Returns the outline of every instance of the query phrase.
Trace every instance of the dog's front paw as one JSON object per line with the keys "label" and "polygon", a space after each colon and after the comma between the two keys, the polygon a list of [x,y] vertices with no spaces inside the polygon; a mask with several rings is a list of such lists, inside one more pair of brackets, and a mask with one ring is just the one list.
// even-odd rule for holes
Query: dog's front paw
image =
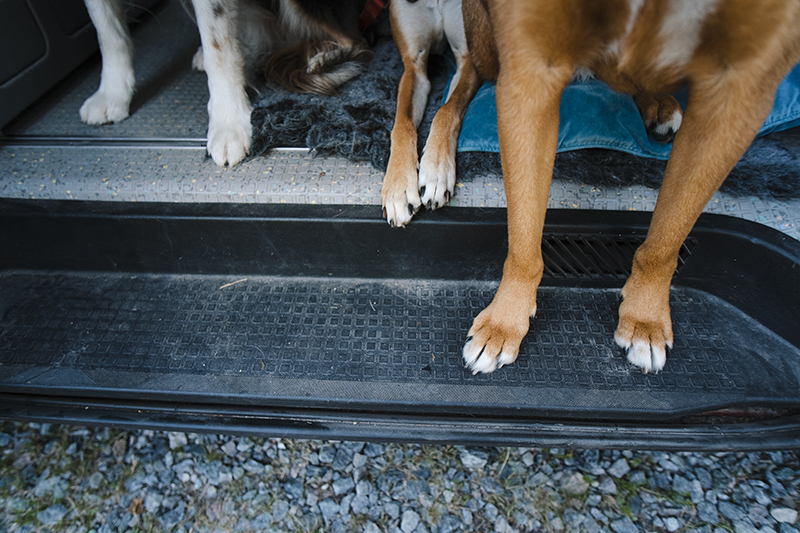
{"label": "dog's front paw", "polygon": [[683,117],[683,112],[677,100],[672,95],[658,96],[645,94],[638,95],[635,99],[647,132],[657,141],[661,143],[668,143],[672,142],[682,123]]}
{"label": "dog's front paw", "polygon": [[530,326],[530,318],[535,314],[536,308],[535,303],[531,306],[527,304],[525,298],[504,298],[499,291],[493,302],[477,316],[469,332],[463,351],[465,366],[474,373],[489,373],[515,361],[518,355],[520,345]]}
{"label": "dog's front paw", "polygon": [[391,227],[402,227],[409,223],[422,205],[417,186],[417,174],[415,170],[408,172],[402,172],[390,164],[384,180],[381,194],[384,216]]}
{"label": "dog's front paw", "polygon": [[436,150],[426,150],[421,160],[419,174],[419,189],[422,203],[429,209],[437,209],[444,206],[453,196],[456,179],[455,158],[453,153]]}
{"label": "dog's front paw", "polygon": [[132,94],[112,94],[101,89],[96,92],[84,102],[79,111],[82,121],[91,125],[97,125],[118,122],[128,117],[131,98]]}
{"label": "dog's front paw", "polygon": [[657,373],[664,368],[666,361],[667,349],[672,347],[672,338],[665,330],[662,324],[648,323],[638,323],[634,321],[621,318],[619,325],[615,333],[615,342],[626,351],[628,361],[641,369],[645,373],[653,372]]}
{"label": "dog's front paw", "polygon": [[629,294],[621,304],[619,322],[614,337],[617,344],[626,351],[628,361],[638,367],[645,373],[653,372],[657,373],[665,367],[668,349],[673,346],[673,337],[670,313],[668,303],[658,303],[637,301],[637,298]]}
{"label": "dog's front paw", "polygon": [[252,128],[250,120],[250,114],[249,110],[230,114],[216,119],[211,117],[207,139],[207,151],[217,165],[222,167],[227,164],[232,166],[237,164],[243,160],[249,152],[252,138]]}

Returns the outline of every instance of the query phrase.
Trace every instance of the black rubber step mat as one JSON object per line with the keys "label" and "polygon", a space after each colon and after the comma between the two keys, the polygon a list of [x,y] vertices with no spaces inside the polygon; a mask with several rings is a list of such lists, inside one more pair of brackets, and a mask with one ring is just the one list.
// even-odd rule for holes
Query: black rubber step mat
{"label": "black rubber step mat", "polygon": [[406,229],[390,229],[376,207],[273,205],[155,204],[2,200],[0,204],[0,417],[288,437],[483,443],[583,447],[642,447],[672,449],[760,449],[797,447],[800,434],[800,243],[772,229],[728,217],[704,215],[685,244],[671,294],[675,343],[663,372],[648,375],[629,364],[613,340],[620,290],[650,219],[645,212],[549,211],[543,248],[546,266],[535,319],[516,363],[487,375],[474,376],[462,366],[461,349],[472,320],[491,300],[499,281],[507,244],[504,209],[446,209],[422,216]]}

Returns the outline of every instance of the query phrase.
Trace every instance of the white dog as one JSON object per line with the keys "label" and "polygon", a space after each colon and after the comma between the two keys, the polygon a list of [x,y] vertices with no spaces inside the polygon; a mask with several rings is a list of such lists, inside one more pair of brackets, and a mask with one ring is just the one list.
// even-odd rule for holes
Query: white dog
{"label": "white dog", "polygon": [[[194,67],[207,73],[209,86],[207,150],[217,165],[236,165],[248,154],[251,142],[250,103],[245,91],[247,68],[261,65],[271,53],[280,51],[266,68],[266,75],[285,87],[300,92],[330,93],[338,86],[360,73],[366,48],[358,30],[359,12],[364,0],[339,0],[327,2],[315,0],[192,0],[201,39],[201,48],[193,60]],[[133,48],[121,0],[84,0],[96,29],[102,57],[101,87],[81,107],[80,116],[88,125],[122,121],[128,116],[135,83],[132,59]]]}

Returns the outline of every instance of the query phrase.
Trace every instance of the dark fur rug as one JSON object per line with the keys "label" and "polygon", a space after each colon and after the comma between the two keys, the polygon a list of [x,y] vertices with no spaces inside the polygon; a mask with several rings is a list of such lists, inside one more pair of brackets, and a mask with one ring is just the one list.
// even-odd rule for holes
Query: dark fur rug
{"label": "dark fur rug", "polygon": [[[390,135],[396,108],[397,88],[403,70],[399,55],[390,37],[384,35],[376,40],[373,56],[364,74],[342,87],[338,95],[331,97],[293,94],[279,88],[267,88],[257,97],[252,115],[253,131],[253,153],[259,154],[276,147],[305,147],[320,155],[339,155],[354,161],[368,161],[377,169],[386,170],[390,151]],[[755,141],[724,183],[722,190],[738,196],[754,196],[766,199],[788,199],[800,197],[800,162],[794,154],[800,154],[800,136],[791,131],[767,135]],[[557,154],[554,177],[597,186],[628,186],[636,184],[655,188],[659,186],[667,162],[604,149],[587,149]],[[474,176],[488,173],[501,174],[499,153],[463,152],[457,155],[458,180],[468,181]],[[420,151],[448,81],[445,60],[432,56],[429,67],[432,88],[428,106],[420,130]]]}

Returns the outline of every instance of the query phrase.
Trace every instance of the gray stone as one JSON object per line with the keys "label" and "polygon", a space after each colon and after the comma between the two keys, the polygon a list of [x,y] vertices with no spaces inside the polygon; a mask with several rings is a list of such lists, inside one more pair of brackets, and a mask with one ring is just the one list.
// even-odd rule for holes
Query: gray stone
{"label": "gray stone", "polygon": [[602,500],[602,496],[598,494],[593,494],[588,497],[586,501],[586,505],[591,508],[591,507],[595,507],[599,505],[600,504]]}
{"label": "gray stone", "polygon": [[685,495],[689,495],[691,492],[691,483],[684,477],[679,475],[675,475],[672,482],[673,486],[673,490],[679,494]]}
{"label": "gray stone", "polygon": [[265,466],[251,458],[248,458],[241,466],[248,472],[254,474],[263,474],[265,471]]}
{"label": "gray stone", "polygon": [[238,453],[236,448],[236,444],[231,440],[230,440],[223,444],[220,449],[227,455],[233,457]]}
{"label": "gray stone", "polygon": [[754,503],[749,506],[748,511],[748,516],[753,524],[757,527],[760,527],[765,524],[769,525],[771,519],[769,518],[770,514],[767,508],[757,503]]}
{"label": "gray stone", "polygon": [[460,454],[460,460],[465,467],[471,469],[479,469],[484,467],[488,461],[488,453],[478,450],[474,450],[464,449]]}
{"label": "gray stone", "polygon": [[616,494],[617,490],[616,485],[612,479],[608,476],[604,476],[601,480],[597,488],[600,492],[608,494]]}
{"label": "gray stone", "polygon": [[101,472],[95,472],[89,477],[88,484],[90,489],[94,490],[98,489],[105,478]]}
{"label": "gray stone", "polygon": [[494,533],[517,533],[509,524],[505,517],[501,516],[495,520],[494,527]]}
{"label": "gray stone", "polygon": [[703,489],[707,490],[712,488],[713,479],[710,473],[706,469],[698,468],[694,472]]}
{"label": "gray stone", "polygon": [[779,523],[785,523],[792,524],[797,521],[798,514],[796,510],[788,508],[773,508],[770,512],[771,516]]}
{"label": "gray stone", "polygon": [[674,533],[676,531],[680,528],[682,524],[677,518],[673,517],[666,517],[663,521],[666,528],[670,533]]}
{"label": "gray stone", "polygon": [[188,446],[188,439],[186,434],[181,432],[168,432],[167,435],[170,449],[182,448]]}
{"label": "gray stone", "polygon": [[450,514],[446,514],[441,520],[439,527],[439,533],[453,533],[457,531],[462,528],[464,524],[460,518]]}
{"label": "gray stone", "polygon": [[584,519],[583,515],[579,513],[579,512],[572,508],[568,508],[564,510],[563,516],[563,520],[565,524],[569,531],[577,531]]}
{"label": "gray stone", "polygon": [[336,449],[331,446],[323,446],[320,450],[318,454],[319,462],[323,464],[332,464],[336,456]]}
{"label": "gray stone", "polygon": [[215,486],[219,484],[222,464],[220,461],[213,461],[209,463],[201,462],[197,464],[196,469],[197,473],[205,476],[209,483]]}
{"label": "gray stone", "polygon": [[405,533],[410,533],[415,530],[420,522],[420,516],[415,511],[407,510],[403,512],[400,526],[401,530]]}
{"label": "gray stone", "polygon": [[381,531],[379,527],[374,523],[370,521],[365,524],[362,530],[362,533],[381,533]]}
{"label": "gray stone", "polygon": [[602,530],[601,526],[590,516],[585,516],[585,517],[582,523],[583,528],[589,533],[600,533]]}
{"label": "gray stone", "polygon": [[527,484],[532,487],[538,487],[545,484],[549,481],[549,477],[542,472],[538,472],[531,476],[528,480]]}
{"label": "gray stone", "polygon": [[270,513],[261,513],[252,520],[249,525],[250,528],[256,531],[267,531],[267,528],[272,524],[273,518]]}
{"label": "gray stone", "polygon": [[344,477],[334,481],[332,485],[335,494],[338,496],[345,494],[349,492],[355,488],[355,483],[352,478],[348,477]]}
{"label": "gray stone", "polygon": [[351,442],[347,441],[340,444],[335,456],[332,466],[335,470],[342,470],[352,463],[354,456],[364,448],[364,442]]}
{"label": "gray stone", "polygon": [[491,477],[483,477],[480,482],[481,486],[487,493],[492,494],[502,494],[506,491],[501,484],[495,479]]}
{"label": "gray stone", "polygon": [[299,479],[293,478],[283,484],[283,488],[290,497],[297,500],[302,499],[304,491],[304,483]]}
{"label": "gray stone", "polygon": [[698,517],[703,521],[710,524],[715,525],[719,522],[719,518],[716,506],[708,502],[701,502],[697,504]]}
{"label": "gray stone", "polygon": [[400,508],[399,504],[392,502],[388,502],[383,505],[383,510],[387,515],[393,519],[399,518],[400,514]]}
{"label": "gray stone", "polygon": [[576,495],[585,493],[589,488],[589,484],[584,479],[583,475],[578,472],[571,472],[564,475],[560,481],[560,489],[568,494]]}
{"label": "gray stone", "polygon": [[272,506],[270,510],[272,517],[273,521],[279,522],[285,519],[288,515],[290,506],[288,502],[284,500],[277,500]]}
{"label": "gray stone", "polygon": [[354,514],[364,514],[369,510],[370,506],[370,501],[368,497],[363,495],[357,495],[351,502],[350,506]]}
{"label": "gray stone", "polygon": [[54,504],[37,514],[37,519],[46,526],[53,526],[60,522],[68,513],[68,509],[62,504]]}
{"label": "gray stone", "polygon": [[608,473],[617,478],[620,478],[627,474],[631,470],[629,465],[624,458],[620,458],[620,459],[613,463],[612,466],[607,469]]}
{"label": "gray stone", "polygon": [[733,503],[726,501],[720,501],[718,504],[718,510],[720,514],[721,514],[733,522],[738,521],[742,521],[746,516],[745,511],[739,506]]}
{"label": "gray stone", "polygon": [[356,496],[367,496],[376,492],[374,485],[366,480],[360,480],[356,485]]}
{"label": "gray stone", "polygon": [[152,492],[148,492],[144,500],[144,507],[147,512],[151,514],[155,515],[161,506],[164,498],[160,493]]}
{"label": "gray stone", "polygon": [[705,496],[703,490],[702,485],[699,480],[694,479],[691,483],[690,498],[691,496],[692,503],[697,504],[703,501]]}
{"label": "gray stone", "polygon": [[332,499],[328,498],[319,502],[318,506],[326,524],[330,524],[336,517],[339,513],[340,509],[340,505]]}
{"label": "gray stone", "polygon": [[749,520],[733,520],[733,524],[735,533],[758,533],[758,529],[751,524]]}
{"label": "gray stone", "polygon": [[358,469],[362,468],[366,466],[369,458],[365,455],[360,453],[356,453],[353,458],[352,463],[354,468]]}
{"label": "gray stone", "polygon": [[483,510],[485,518],[491,522],[494,522],[499,515],[499,511],[496,506],[491,503],[486,503]]}
{"label": "gray stone", "polygon": [[164,529],[169,529],[181,522],[184,518],[185,510],[185,506],[184,502],[180,501],[175,508],[165,513],[159,517],[159,521]]}
{"label": "gray stone", "polygon": [[616,533],[639,533],[639,528],[634,524],[630,518],[626,516],[620,519],[616,520],[610,524],[611,529]]}

